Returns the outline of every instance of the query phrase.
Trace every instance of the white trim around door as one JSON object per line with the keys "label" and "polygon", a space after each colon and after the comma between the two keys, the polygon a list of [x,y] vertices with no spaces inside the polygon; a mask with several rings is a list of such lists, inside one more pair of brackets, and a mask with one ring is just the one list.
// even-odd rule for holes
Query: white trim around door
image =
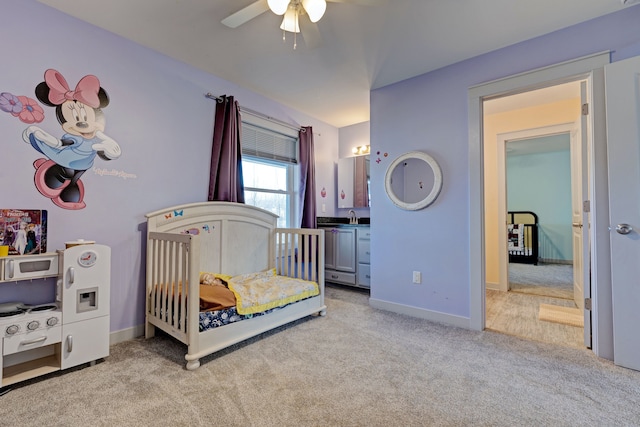
{"label": "white trim around door", "polygon": [[592,245],[591,262],[593,267],[592,284],[594,290],[593,313],[593,350],[600,357],[613,358],[613,342],[604,332],[612,327],[612,308],[610,303],[611,285],[606,278],[610,268],[610,250],[607,233],[605,242],[597,230],[608,225],[608,206],[604,93],[603,67],[610,62],[610,52],[603,52],[593,55],[471,87],[468,91],[469,149],[470,263],[470,328],[478,330],[485,329],[485,269],[484,204],[483,113],[482,106],[484,101],[572,81],[587,80],[589,87],[590,121],[591,143],[589,148],[591,152],[589,169],[591,182],[589,198],[592,208],[592,224],[591,237]]}

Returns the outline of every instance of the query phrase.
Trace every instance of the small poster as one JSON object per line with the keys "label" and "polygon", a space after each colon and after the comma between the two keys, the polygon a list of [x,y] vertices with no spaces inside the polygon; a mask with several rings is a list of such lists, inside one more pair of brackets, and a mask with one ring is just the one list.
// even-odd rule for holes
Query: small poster
{"label": "small poster", "polygon": [[9,255],[18,255],[37,254],[46,252],[47,210],[12,209],[0,209],[0,243],[9,247]]}

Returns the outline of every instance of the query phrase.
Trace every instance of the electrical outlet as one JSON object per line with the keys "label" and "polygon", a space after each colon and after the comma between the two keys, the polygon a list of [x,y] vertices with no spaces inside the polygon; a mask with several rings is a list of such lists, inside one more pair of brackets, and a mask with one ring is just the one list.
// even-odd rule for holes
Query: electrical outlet
{"label": "electrical outlet", "polygon": [[416,284],[420,284],[421,282],[421,272],[419,271],[413,271],[413,283]]}
{"label": "electrical outlet", "polygon": [[326,205],[324,204],[322,204],[322,212],[325,213],[326,211]]}

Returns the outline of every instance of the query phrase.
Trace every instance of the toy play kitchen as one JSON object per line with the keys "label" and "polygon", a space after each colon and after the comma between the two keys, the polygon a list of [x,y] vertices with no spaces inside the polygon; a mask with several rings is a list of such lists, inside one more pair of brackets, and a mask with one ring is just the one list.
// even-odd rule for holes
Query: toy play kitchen
{"label": "toy play kitchen", "polygon": [[[51,372],[87,363],[92,363],[109,355],[110,247],[80,240],[66,244],[66,249],[51,253],[0,257],[0,301],[2,301],[2,284],[25,281],[56,277],[56,300],[43,304],[31,305],[16,301],[0,302],[0,365],[2,369],[0,377],[0,388],[8,385]],[[48,282],[43,280],[43,287]]]}

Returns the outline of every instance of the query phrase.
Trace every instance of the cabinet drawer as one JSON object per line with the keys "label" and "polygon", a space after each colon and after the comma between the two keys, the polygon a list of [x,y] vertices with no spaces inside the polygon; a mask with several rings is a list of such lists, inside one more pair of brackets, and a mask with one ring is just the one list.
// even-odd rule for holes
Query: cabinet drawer
{"label": "cabinet drawer", "polygon": [[358,239],[358,250],[357,254],[358,258],[358,263],[362,263],[369,264],[370,262],[370,240],[366,239]]}
{"label": "cabinet drawer", "polygon": [[3,263],[2,280],[7,281],[15,281],[27,279],[55,276],[58,274],[58,255],[54,253],[53,254],[27,255],[17,256],[5,258],[1,261]]}
{"label": "cabinet drawer", "polygon": [[371,235],[371,232],[369,228],[359,228],[358,231],[358,238],[363,239],[370,239]]}
{"label": "cabinet drawer", "polygon": [[5,337],[3,341],[3,355],[9,355],[15,353],[38,348],[61,342],[62,333],[61,330],[61,326],[51,327],[52,328],[38,330],[33,332]]}
{"label": "cabinet drawer", "polygon": [[368,264],[359,264],[358,267],[357,280],[357,284],[360,286],[370,288],[370,265]]}
{"label": "cabinet drawer", "polygon": [[356,273],[348,273],[330,270],[325,271],[325,280],[331,282],[335,282],[355,285],[356,281]]}

